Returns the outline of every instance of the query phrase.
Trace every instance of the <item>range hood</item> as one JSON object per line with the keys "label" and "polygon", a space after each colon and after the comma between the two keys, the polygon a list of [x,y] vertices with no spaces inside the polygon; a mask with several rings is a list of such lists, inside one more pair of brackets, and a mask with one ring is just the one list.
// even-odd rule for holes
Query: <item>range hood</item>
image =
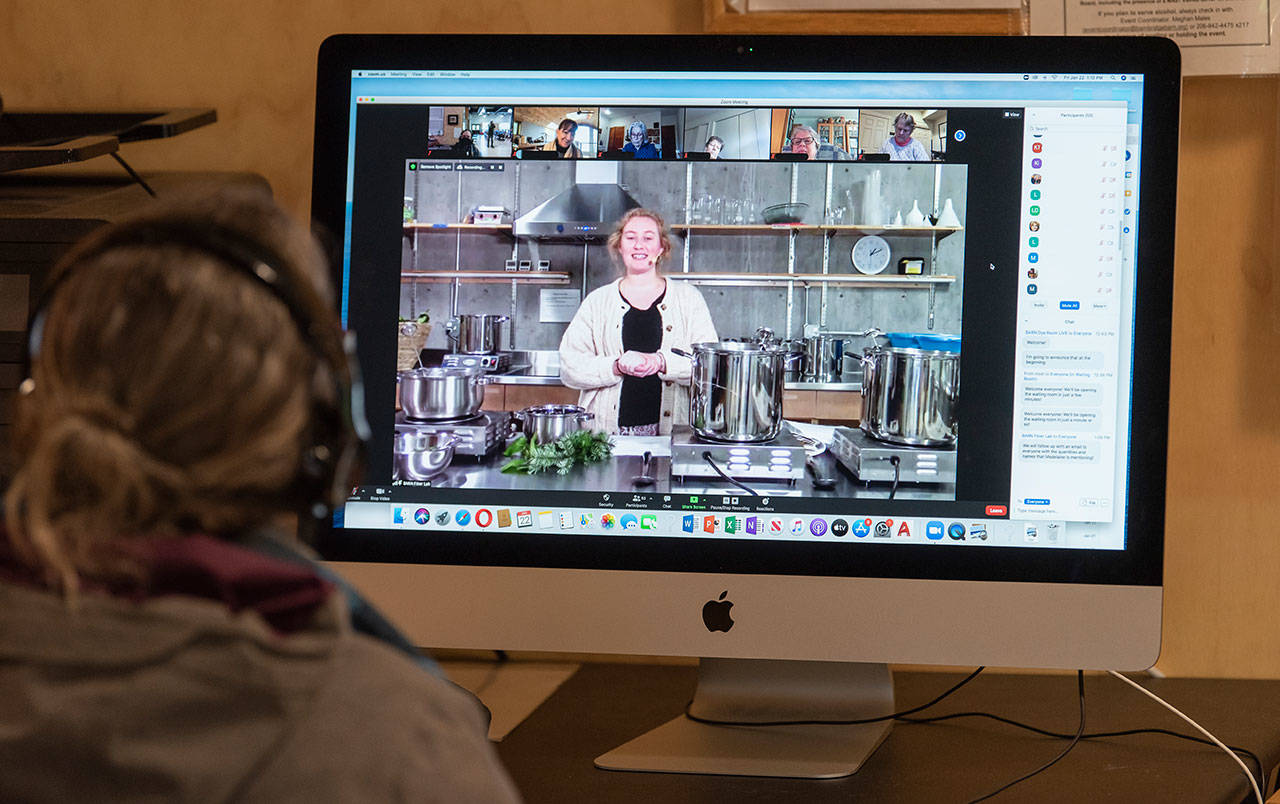
{"label": "range hood", "polygon": [[513,234],[542,238],[594,239],[607,237],[625,212],[640,205],[629,193],[618,184],[619,163],[612,161],[595,163],[583,160],[575,163],[575,184],[568,189],[554,196],[515,220]]}

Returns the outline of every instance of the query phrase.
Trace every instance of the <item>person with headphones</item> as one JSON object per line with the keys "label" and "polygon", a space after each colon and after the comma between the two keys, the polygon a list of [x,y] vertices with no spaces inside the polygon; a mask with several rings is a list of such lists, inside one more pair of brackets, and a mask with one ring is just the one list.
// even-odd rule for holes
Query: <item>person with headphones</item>
{"label": "person with headphones", "polygon": [[27,373],[16,404],[15,446],[20,464],[4,497],[0,552],[0,800],[356,800],[515,801],[519,796],[485,737],[486,712],[288,534],[288,524],[330,516],[354,483],[367,430],[353,349],[332,309],[323,256],[314,239],[260,192],[226,191],[163,205],[96,232],[61,259],[30,321]]}

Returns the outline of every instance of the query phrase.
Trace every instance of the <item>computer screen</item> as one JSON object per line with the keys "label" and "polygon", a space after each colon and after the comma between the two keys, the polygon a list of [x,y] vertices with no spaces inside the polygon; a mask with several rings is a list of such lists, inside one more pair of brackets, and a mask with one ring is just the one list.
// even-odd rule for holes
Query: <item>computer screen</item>
{"label": "computer screen", "polygon": [[1158,655],[1178,88],[1178,51],[1166,41],[985,38],[340,36],[321,47],[312,215],[341,244],[334,267],[344,325],[357,333],[372,434],[367,472],[319,545],[426,645],[682,655],[763,660],[1142,667]]}

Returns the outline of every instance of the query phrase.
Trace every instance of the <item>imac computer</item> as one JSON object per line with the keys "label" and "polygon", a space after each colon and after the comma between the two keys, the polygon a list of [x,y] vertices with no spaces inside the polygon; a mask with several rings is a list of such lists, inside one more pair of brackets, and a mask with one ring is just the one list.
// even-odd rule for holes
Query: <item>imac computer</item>
{"label": "imac computer", "polygon": [[[312,216],[335,243],[335,277],[344,325],[357,334],[372,435],[366,474],[318,541],[321,551],[421,646],[701,657],[699,685],[690,713],[716,721],[854,720],[893,712],[889,663],[1141,669],[1159,655],[1179,65],[1177,48],[1163,39],[343,35],[326,40],[319,53]],[[598,759],[602,767],[741,774],[831,776],[849,773],[884,739],[889,725],[732,729],[681,718]]]}

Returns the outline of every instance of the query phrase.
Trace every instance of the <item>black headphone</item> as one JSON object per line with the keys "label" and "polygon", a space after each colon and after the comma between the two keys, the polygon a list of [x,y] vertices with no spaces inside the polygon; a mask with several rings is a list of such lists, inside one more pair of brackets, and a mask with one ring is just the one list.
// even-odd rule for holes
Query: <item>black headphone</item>
{"label": "black headphone", "polygon": [[39,353],[47,310],[58,289],[89,260],[121,247],[174,245],[202,252],[268,290],[287,310],[303,342],[318,360],[317,371],[327,370],[333,390],[331,400],[313,396],[311,407],[311,445],[301,456],[298,473],[287,493],[297,511],[321,520],[346,499],[353,470],[362,464],[370,432],[364,412],[364,393],[356,355],[354,333],[343,333],[334,316],[308,282],[289,276],[283,267],[289,264],[270,247],[242,230],[205,220],[176,218],[132,221],[103,231],[85,247],[75,250],[45,288],[32,310],[23,359],[25,381],[18,388],[23,395],[36,390],[31,368],[34,357]]}

